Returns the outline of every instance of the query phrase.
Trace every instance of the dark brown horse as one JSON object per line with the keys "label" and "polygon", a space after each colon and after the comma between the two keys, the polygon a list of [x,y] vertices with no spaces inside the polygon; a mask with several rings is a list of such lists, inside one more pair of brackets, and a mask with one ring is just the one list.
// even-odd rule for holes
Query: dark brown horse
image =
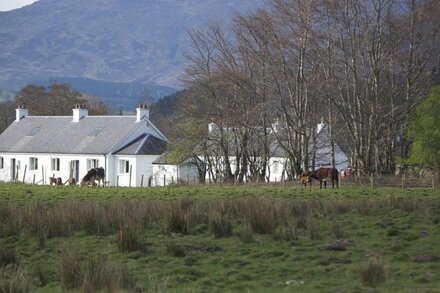
{"label": "dark brown horse", "polygon": [[339,174],[338,170],[335,168],[321,168],[314,171],[309,175],[310,179],[310,184],[312,178],[316,179],[316,180],[320,181],[320,187],[322,190],[322,184],[324,181],[324,188],[326,188],[327,182],[327,180],[331,180],[332,184],[332,188],[334,189],[336,184],[336,188],[338,188],[338,184]]}

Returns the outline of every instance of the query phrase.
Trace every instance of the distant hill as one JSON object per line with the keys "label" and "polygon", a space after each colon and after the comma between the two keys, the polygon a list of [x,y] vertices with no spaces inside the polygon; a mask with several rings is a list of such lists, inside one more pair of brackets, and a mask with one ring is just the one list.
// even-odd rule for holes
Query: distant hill
{"label": "distant hill", "polygon": [[[212,22],[228,23],[236,12],[250,11],[260,6],[266,0],[102,0],[41,0],[21,9],[0,13],[0,89],[16,91],[31,81],[70,80],[74,82],[73,87],[83,91],[83,87],[94,90],[97,95],[107,95],[109,91],[121,89],[121,94],[129,93],[132,89],[147,86],[154,91],[169,94],[168,88],[180,88],[178,78],[184,61],[183,54],[189,47],[189,40],[187,30],[197,28]],[[118,99],[120,95],[116,94],[109,99]],[[128,94],[126,98],[137,98]]]}

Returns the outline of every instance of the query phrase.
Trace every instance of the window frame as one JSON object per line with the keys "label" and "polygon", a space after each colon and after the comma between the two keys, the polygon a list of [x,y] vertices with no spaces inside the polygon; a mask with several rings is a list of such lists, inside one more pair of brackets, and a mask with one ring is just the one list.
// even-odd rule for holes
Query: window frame
{"label": "window frame", "polygon": [[56,172],[60,172],[60,158],[56,157],[52,157],[54,158],[51,158],[51,171]]}
{"label": "window frame", "polygon": [[129,174],[130,165],[130,161],[125,159],[120,159],[119,162],[118,173],[121,174]]}
{"label": "window frame", "polygon": [[38,157],[29,157],[29,171],[38,171]]}
{"label": "window frame", "polygon": [[273,173],[279,173],[280,171],[280,161],[276,160],[278,161],[274,161],[273,164]]}
{"label": "window frame", "polygon": [[98,168],[99,166],[99,159],[87,159],[86,166],[87,166],[87,170],[93,169],[94,168]]}

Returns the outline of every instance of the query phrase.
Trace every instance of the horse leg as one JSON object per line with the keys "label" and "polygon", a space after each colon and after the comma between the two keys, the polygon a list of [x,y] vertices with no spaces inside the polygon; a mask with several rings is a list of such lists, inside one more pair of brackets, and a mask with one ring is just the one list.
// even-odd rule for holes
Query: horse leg
{"label": "horse leg", "polygon": [[326,184],[327,186],[326,181],[326,180],[324,180],[324,187],[326,190]]}

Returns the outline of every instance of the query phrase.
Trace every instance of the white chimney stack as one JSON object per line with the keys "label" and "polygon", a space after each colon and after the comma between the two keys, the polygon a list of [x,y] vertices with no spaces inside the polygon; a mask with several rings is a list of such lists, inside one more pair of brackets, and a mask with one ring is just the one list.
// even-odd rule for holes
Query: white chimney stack
{"label": "white chimney stack", "polygon": [[320,122],[317,126],[317,133],[320,133],[326,126],[324,117],[321,118],[321,124]]}
{"label": "white chimney stack", "polygon": [[136,118],[136,122],[140,122],[144,117],[148,119],[149,119],[149,109],[147,105],[142,104],[136,109],[137,113]]}
{"label": "white chimney stack", "polygon": [[28,116],[29,110],[27,109],[25,104],[23,104],[16,109],[16,120],[17,122],[24,118]]}
{"label": "white chimney stack", "polygon": [[219,128],[216,123],[212,122],[208,124],[208,130],[209,134],[212,134],[219,131]]}
{"label": "white chimney stack", "polygon": [[279,117],[275,117],[272,124],[273,133],[279,133],[281,130],[281,126],[280,119]]}
{"label": "white chimney stack", "polygon": [[74,109],[73,110],[73,122],[78,122],[83,118],[88,116],[88,109],[86,109],[84,104],[76,104]]}

